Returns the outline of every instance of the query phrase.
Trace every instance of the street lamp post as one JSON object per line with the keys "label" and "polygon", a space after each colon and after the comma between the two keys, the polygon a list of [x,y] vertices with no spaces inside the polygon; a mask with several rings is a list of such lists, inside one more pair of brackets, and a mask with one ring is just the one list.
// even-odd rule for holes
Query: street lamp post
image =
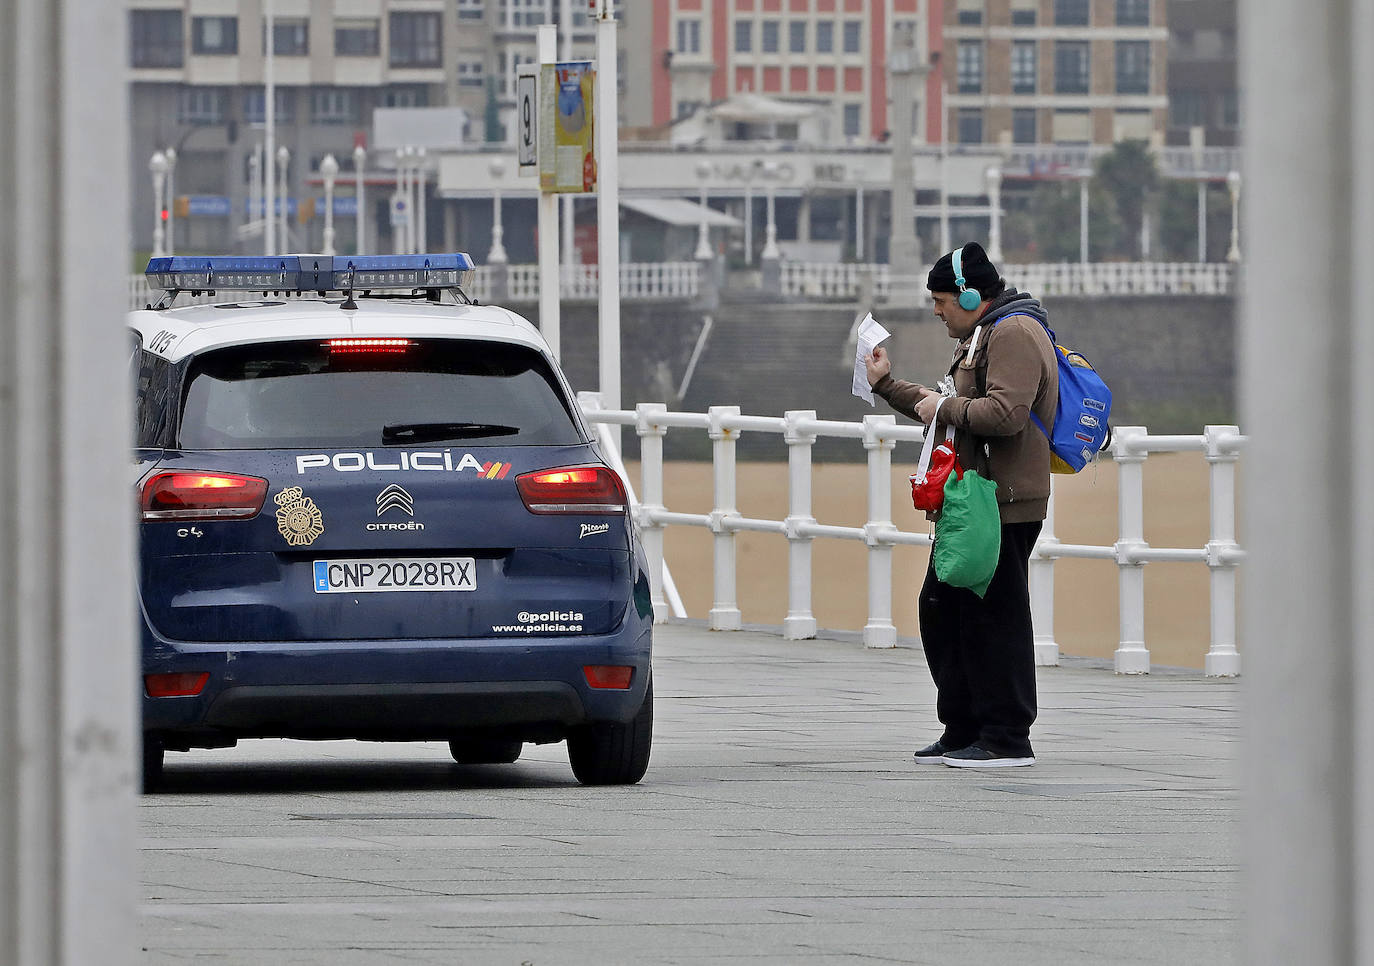
{"label": "street lamp post", "polygon": [[1001,246],[1001,223],[1000,192],[1002,177],[1002,169],[996,165],[988,168],[985,175],[988,189],[990,212],[990,224],[988,257],[995,264],[1000,264],[1003,258]]}
{"label": "street lamp post", "polygon": [[151,156],[149,163],[149,170],[152,176],[155,220],[155,225],[153,239],[153,257],[160,257],[165,255],[164,242],[164,224],[162,216],[163,190],[168,165],[165,153],[158,151]]}
{"label": "street lamp post", "polygon": [[263,212],[262,158],[262,144],[256,144],[250,152],[248,161],[249,167],[249,186],[248,223],[243,230],[244,238],[251,237],[253,223],[257,220],[257,226],[261,231]]}
{"label": "street lamp post", "polygon": [[412,208],[415,218],[412,240],[412,251],[417,252],[427,252],[427,223],[426,219],[427,183],[426,150],[424,146],[419,146],[416,150],[415,172],[418,177],[412,179],[412,186],[415,198]]}
{"label": "street lamp post", "polygon": [[280,145],[277,150],[276,155],[279,171],[279,189],[278,196],[280,207],[280,247],[284,250],[290,247],[288,236],[289,229],[288,216],[289,209],[288,168],[291,153],[285,145]]}
{"label": "street lamp post", "polygon": [[766,212],[767,216],[765,245],[760,256],[764,260],[776,260],[780,258],[780,253],[777,245],[776,234],[774,182],[779,170],[777,162],[770,160],[765,162],[762,169],[766,180]]}
{"label": "street lamp post", "polygon": [[1230,247],[1226,259],[1233,264],[1241,261],[1239,222],[1239,202],[1242,184],[1242,177],[1240,172],[1232,170],[1227,176],[1227,185],[1230,193],[1231,203],[1231,224]]}
{"label": "street lamp post", "polygon": [[409,210],[409,190],[407,180],[406,157],[404,148],[397,148],[396,153],[396,196],[399,200],[402,220],[394,226],[394,232],[393,247],[398,254],[408,253],[408,230],[407,223],[412,216]]}
{"label": "street lamp post", "polygon": [[494,156],[489,163],[489,171],[494,181],[493,200],[493,222],[491,247],[487,257],[488,264],[506,264],[507,255],[503,246],[503,240],[501,182],[504,176],[505,164],[502,158]]}
{"label": "street lamp post", "polygon": [[333,223],[333,203],[335,179],[338,173],[339,166],[334,156],[331,152],[323,158],[320,165],[320,170],[324,183],[324,202],[325,208],[323,238],[322,242],[323,254],[330,256],[335,255],[335,231]]}
{"label": "street lamp post", "polygon": [[702,209],[698,229],[698,238],[696,250],[694,256],[697,260],[707,260],[712,257],[712,253],[709,240],[709,227],[707,221],[707,181],[711,174],[711,165],[703,159],[696,165],[696,173],[700,181],[700,205]]}
{"label": "street lamp post", "polygon": [[175,148],[170,147],[164,152],[167,164],[166,199],[164,206],[167,212],[167,222],[166,247],[168,255],[174,255],[176,247],[175,216],[175,170],[177,155]]}
{"label": "street lamp post", "polygon": [[361,145],[356,145],[353,152],[355,175],[356,210],[355,215],[356,253],[361,255],[365,250],[365,241],[364,237],[365,223],[364,173],[366,160],[366,149]]}

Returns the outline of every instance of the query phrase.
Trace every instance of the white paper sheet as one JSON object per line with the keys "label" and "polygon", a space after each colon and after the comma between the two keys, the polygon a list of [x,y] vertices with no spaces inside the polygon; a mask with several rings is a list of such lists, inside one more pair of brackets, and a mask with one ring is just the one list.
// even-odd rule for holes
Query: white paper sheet
{"label": "white paper sheet", "polygon": [[868,402],[870,406],[876,406],[876,401],[868,382],[865,358],[872,350],[891,335],[869,312],[859,325],[856,343],[856,354],[852,390],[854,395]]}

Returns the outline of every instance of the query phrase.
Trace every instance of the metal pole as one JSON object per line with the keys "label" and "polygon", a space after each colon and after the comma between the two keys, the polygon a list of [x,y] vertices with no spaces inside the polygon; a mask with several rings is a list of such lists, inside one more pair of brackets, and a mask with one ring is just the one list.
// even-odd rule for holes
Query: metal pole
{"label": "metal pole", "polygon": [[150,157],[149,168],[152,177],[153,189],[155,224],[153,238],[152,257],[161,257],[165,255],[164,232],[165,228],[162,216],[162,208],[164,196],[164,185],[167,167],[165,155],[161,151],[157,151]]}
{"label": "metal pole", "polygon": [[1197,188],[1197,217],[1198,263],[1207,262],[1207,203],[1206,199],[1207,187],[1207,180],[1203,177],[1199,177]]}
{"label": "metal pole", "polygon": [[322,249],[324,254],[330,256],[335,255],[335,231],[333,221],[334,187],[339,168],[337,161],[331,152],[322,159],[320,169],[324,182],[325,202],[324,223]]}
{"label": "metal pole", "polygon": [[[571,273],[574,262],[575,196],[569,194],[561,196],[561,253],[564,267]],[[559,60],[572,61],[572,17],[570,0],[561,0],[560,11],[559,44]]]}
{"label": "metal pole", "polygon": [[649,571],[651,601],[657,622],[661,622],[670,613],[664,594],[664,525],[650,519],[648,515],[664,509],[663,470],[663,442],[667,429],[662,422],[662,416],[668,410],[664,403],[641,403],[636,406],[636,428],[640,440],[641,462],[641,490],[640,511],[645,517],[639,528]]}
{"label": "metal pole", "polygon": [[740,415],[739,406],[710,406],[708,410],[709,425],[708,434],[713,444],[713,509],[710,515],[710,528],[713,533],[713,605],[708,615],[708,623],[711,630],[738,630],[742,627],[741,613],[737,605],[736,560],[736,533],[726,525],[729,519],[738,516],[736,505],[736,442],[740,431],[722,426],[723,417]]}
{"label": "metal pole", "polygon": [[790,640],[813,639],[817,631],[817,622],[812,611],[812,538],[799,532],[799,528],[816,522],[812,512],[812,450],[817,434],[802,431],[799,427],[802,422],[815,420],[817,413],[813,411],[786,411],[784,439],[789,448],[789,513],[784,523],[789,549],[788,581],[789,585],[788,610],[783,623],[783,637]]}
{"label": "metal pole", "polygon": [[366,218],[365,213],[365,183],[366,149],[361,145],[356,145],[353,152],[355,172],[355,191],[356,197],[355,230],[356,237],[355,250],[358,255],[366,252],[365,237]]}
{"label": "metal pole", "polygon": [[863,417],[864,431],[864,447],[868,452],[868,521],[864,529],[867,548],[868,604],[868,619],[863,631],[864,646],[873,648],[896,647],[896,632],[892,617],[892,569],[893,543],[881,541],[881,537],[896,530],[891,518],[891,453],[894,447],[893,440],[877,437],[878,428],[895,426],[895,415],[868,415]]}
{"label": "metal pole", "polygon": [[118,577],[136,568],[126,486],[130,436],[128,366],[113,361],[131,359],[127,330],[118,322],[127,307],[127,225],[130,173],[130,129],[123,76],[127,69],[126,8],[94,0],[12,0],[5,5],[0,42],[0,116],[6,120],[0,146],[0,204],[7,226],[0,238],[0,331],[6,350],[0,358],[0,437],[14,469],[0,476],[0,964],[131,966],[139,958],[136,860],[139,832],[135,811],[138,678],[132,584]]}
{"label": "metal pole", "polygon": [[762,260],[776,260],[780,258],[780,253],[777,243],[777,232],[775,214],[775,182],[778,172],[778,164],[771,160],[764,163],[763,168],[764,175],[767,180],[766,189],[766,226],[765,245],[761,254]]}
{"label": "metal pole", "polygon": [[1145,451],[1132,448],[1131,440],[1149,434],[1143,426],[1121,426],[1116,429],[1114,458],[1118,468],[1118,538],[1115,544],[1116,559],[1119,569],[1119,607],[1120,639],[1114,662],[1116,672],[1122,674],[1143,674],[1149,671],[1150,657],[1145,641],[1144,589],[1144,562],[1138,559],[1137,551],[1148,548],[1144,539],[1143,492],[1143,465],[1147,456]]}
{"label": "metal pole", "polygon": [[274,18],[275,0],[263,0],[266,44],[264,64],[264,99],[265,145],[264,182],[265,188],[264,211],[264,255],[276,254],[276,192],[272,169],[276,155],[275,137]]}
{"label": "metal pole", "polygon": [[417,252],[428,252],[427,229],[427,187],[428,179],[426,153],[425,147],[421,146],[417,150],[417,163],[418,183],[416,189],[416,225],[415,248]]}
{"label": "metal pole", "polygon": [[1227,176],[1227,183],[1231,201],[1231,222],[1230,245],[1227,256],[1227,260],[1232,263],[1238,263],[1241,259],[1239,223],[1239,205],[1242,183],[1242,175],[1237,171],[1230,171]]}
{"label": "metal pole", "polygon": [[[537,221],[537,252],[539,283],[539,327],[556,360],[561,356],[559,243],[558,200],[557,194],[541,190],[538,198]],[[538,27],[536,31],[537,57],[542,69],[556,63],[556,28],[546,24]],[[542,97],[542,75],[539,88]],[[550,137],[546,143],[553,143]]]}
{"label": "metal pole", "polygon": [[501,181],[504,175],[505,165],[501,157],[493,157],[489,163],[489,170],[494,182],[493,199],[493,222],[491,246],[486,259],[488,264],[506,264],[507,255],[503,245],[502,200]]}
{"label": "metal pole", "polygon": [[403,148],[397,148],[395,162],[395,182],[394,197],[398,199],[401,215],[400,223],[393,225],[393,249],[395,254],[402,254],[407,253],[407,243],[405,221],[410,218],[408,194],[405,178],[405,157]]}
{"label": "metal pole", "polygon": [[244,233],[245,239],[253,234],[251,228],[256,222],[261,229],[260,220],[262,216],[263,191],[262,176],[262,144],[255,144],[250,152],[249,159],[250,183],[249,188],[248,211]]}
{"label": "metal pole", "polygon": [[[620,294],[618,120],[617,89],[617,25],[612,15],[610,0],[601,0],[596,28],[597,48],[596,98],[594,106],[598,202],[599,388],[607,409],[621,409]],[[612,426],[611,431],[618,448],[620,426]]]}
{"label": "metal pole", "polygon": [[694,256],[697,260],[707,260],[713,257],[709,240],[709,227],[707,223],[707,182],[711,174],[711,165],[704,160],[697,163],[696,172],[701,183],[700,188],[700,206],[702,210],[700,215],[697,246]]}
{"label": "metal pole", "polygon": [[288,171],[290,156],[290,151],[284,144],[277,148],[276,157],[279,169],[280,187],[279,197],[280,225],[279,247],[284,251],[290,247],[289,232],[289,194]]}
{"label": "metal pole", "polygon": [[860,186],[856,189],[855,200],[855,262],[863,263],[865,251],[864,238],[864,188]]}

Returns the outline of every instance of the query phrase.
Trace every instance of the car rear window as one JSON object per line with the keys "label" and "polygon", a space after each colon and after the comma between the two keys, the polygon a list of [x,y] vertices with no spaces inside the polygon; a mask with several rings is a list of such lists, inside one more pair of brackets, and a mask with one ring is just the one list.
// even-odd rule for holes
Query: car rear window
{"label": "car rear window", "polygon": [[404,340],[401,346],[356,340],[361,345],[333,345],[327,340],[259,344],[207,352],[193,360],[186,372],[177,444],[184,449],[251,449],[296,447],[410,446],[461,441],[507,445],[575,444],[583,441],[560,384],[543,356],[528,347],[475,340]]}

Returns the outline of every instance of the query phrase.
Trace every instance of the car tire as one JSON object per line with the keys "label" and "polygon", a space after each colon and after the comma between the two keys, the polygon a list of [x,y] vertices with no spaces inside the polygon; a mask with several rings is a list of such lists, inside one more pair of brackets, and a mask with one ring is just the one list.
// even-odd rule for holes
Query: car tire
{"label": "car tire", "polygon": [[145,794],[156,790],[162,779],[165,749],[162,741],[153,735],[146,734],[142,735],[142,790]]}
{"label": "car tire", "polygon": [[463,764],[507,764],[515,762],[521,755],[523,744],[521,740],[505,739],[478,739],[474,740],[455,740],[449,742],[449,750],[456,763]]}
{"label": "car tire", "polygon": [[597,722],[580,727],[570,734],[567,741],[569,759],[575,778],[584,785],[634,784],[646,773],[651,751],[653,716],[653,687],[650,679],[643,703],[634,718],[629,723]]}

